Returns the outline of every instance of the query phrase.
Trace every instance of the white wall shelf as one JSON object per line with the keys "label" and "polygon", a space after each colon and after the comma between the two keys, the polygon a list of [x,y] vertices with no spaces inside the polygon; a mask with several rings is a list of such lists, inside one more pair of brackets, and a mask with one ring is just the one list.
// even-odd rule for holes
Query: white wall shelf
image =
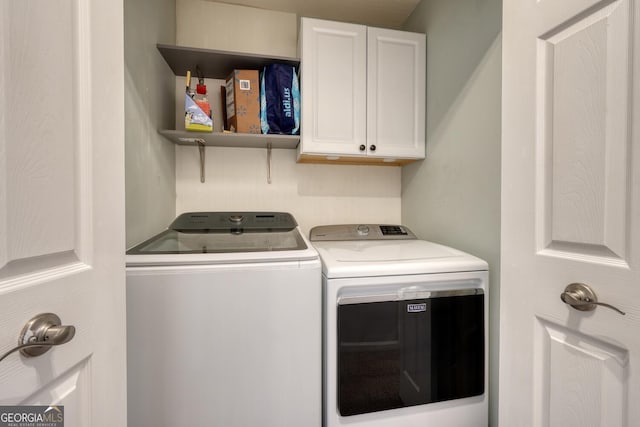
{"label": "white wall shelf", "polygon": [[176,130],[160,130],[159,133],[178,145],[186,145],[197,146],[198,142],[202,142],[205,146],[230,147],[259,148],[268,148],[270,144],[272,149],[296,149],[300,139],[300,135],[254,134],[226,133],[216,132],[207,133]]}
{"label": "white wall shelf", "polygon": [[206,78],[222,79],[226,79],[234,69],[256,69],[260,70],[267,65],[275,63],[284,63],[298,68],[300,63],[299,58],[272,56],[267,56],[255,54],[187,47],[161,44],[157,44],[157,48],[175,75],[186,75],[187,70],[194,71],[197,64]]}
{"label": "white wall shelf", "polygon": [[[188,70],[194,71],[196,66],[201,70],[205,78],[220,79],[226,79],[236,69],[261,69],[272,63],[284,63],[298,68],[301,62],[298,58],[270,56],[180,46],[157,44],[157,48],[176,76],[186,75]],[[271,149],[297,149],[301,137],[297,135],[273,135],[214,132],[209,133],[162,129],[158,132],[174,143],[180,145],[195,146],[199,148],[201,182],[205,183],[205,146],[224,147],[264,148],[268,149],[268,182],[271,183]]]}

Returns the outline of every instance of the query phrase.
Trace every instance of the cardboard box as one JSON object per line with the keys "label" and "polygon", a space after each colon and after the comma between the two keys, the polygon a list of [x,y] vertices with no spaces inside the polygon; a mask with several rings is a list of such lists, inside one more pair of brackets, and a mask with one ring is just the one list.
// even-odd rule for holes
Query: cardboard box
{"label": "cardboard box", "polygon": [[259,70],[235,70],[226,80],[226,109],[229,128],[231,132],[261,134],[260,117],[260,97],[259,74]]}

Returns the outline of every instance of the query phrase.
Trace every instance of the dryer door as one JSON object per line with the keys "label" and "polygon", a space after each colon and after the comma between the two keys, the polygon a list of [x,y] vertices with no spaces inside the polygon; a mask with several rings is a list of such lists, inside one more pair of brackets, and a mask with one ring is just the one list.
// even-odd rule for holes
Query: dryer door
{"label": "dryer door", "polygon": [[484,394],[485,341],[484,332],[484,294],[482,289],[471,289],[431,291],[405,298],[399,294],[350,296],[339,300],[337,309],[338,343],[338,408],[342,416],[347,416],[474,396]]}

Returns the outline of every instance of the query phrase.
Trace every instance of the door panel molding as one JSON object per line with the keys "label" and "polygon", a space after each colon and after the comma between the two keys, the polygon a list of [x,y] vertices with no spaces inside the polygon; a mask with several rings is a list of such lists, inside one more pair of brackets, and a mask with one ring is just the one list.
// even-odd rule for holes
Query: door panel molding
{"label": "door panel molding", "polygon": [[46,255],[46,256],[11,262],[0,269],[0,297],[4,294],[26,288],[26,287],[39,285],[47,281],[53,281],[62,279],[91,269],[91,266],[83,262],[79,261],[74,252],[69,251],[64,253]]}
{"label": "door panel molding", "polygon": [[43,388],[33,395],[23,400],[19,405],[62,405],[69,409],[65,413],[65,424],[73,426],[87,426],[91,425],[90,375],[91,370],[90,363],[90,359],[86,359],[81,362]]}
{"label": "door panel molding", "polygon": [[627,380],[628,376],[629,355],[627,350],[616,345],[586,335],[556,323],[537,317],[534,335],[534,357],[537,370],[544,375],[534,379],[534,426],[605,426],[609,427],[624,426],[628,388]]}
{"label": "door panel molding", "polygon": [[[630,51],[632,32],[629,0],[618,0],[581,14],[539,37],[537,43],[537,122],[536,219],[538,252],[543,255],[628,267],[629,235],[631,122],[631,64]],[[575,126],[571,123],[584,123],[584,126]]]}
{"label": "door panel molding", "polygon": [[[92,187],[92,114],[91,49],[90,0],[68,1],[47,5],[31,2],[3,5],[3,13],[11,17],[1,48],[5,53],[2,64],[3,86],[6,97],[0,121],[0,130],[7,133],[1,145],[0,176],[3,182],[0,191],[0,287],[14,287],[6,281],[15,278],[24,283],[27,276],[18,278],[26,272],[37,270],[39,278],[47,268],[56,277],[61,269],[69,273],[69,264],[80,261],[87,264],[75,269],[82,272],[91,263],[92,231],[91,225]],[[40,18],[46,27],[34,32],[28,23]],[[20,141],[6,146],[6,141]]]}

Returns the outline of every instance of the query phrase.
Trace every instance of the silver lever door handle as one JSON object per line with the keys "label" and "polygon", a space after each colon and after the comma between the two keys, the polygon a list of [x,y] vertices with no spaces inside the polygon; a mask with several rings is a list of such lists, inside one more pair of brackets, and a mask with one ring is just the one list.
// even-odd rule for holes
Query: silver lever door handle
{"label": "silver lever door handle", "polygon": [[43,313],[34,317],[27,322],[23,328],[18,341],[18,345],[10,350],[0,357],[0,362],[14,352],[19,351],[24,357],[35,357],[46,353],[51,347],[63,344],[68,342],[75,336],[75,327],[72,325],[61,325],[61,321],[59,317],[52,313]]}
{"label": "silver lever door handle", "polygon": [[572,283],[567,286],[560,296],[562,301],[577,310],[584,311],[592,311],[598,306],[603,306],[616,311],[622,315],[625,315],[626,313],[611,305],[606,303],[598,302],[596,294],[588,285],[581,283]]}

